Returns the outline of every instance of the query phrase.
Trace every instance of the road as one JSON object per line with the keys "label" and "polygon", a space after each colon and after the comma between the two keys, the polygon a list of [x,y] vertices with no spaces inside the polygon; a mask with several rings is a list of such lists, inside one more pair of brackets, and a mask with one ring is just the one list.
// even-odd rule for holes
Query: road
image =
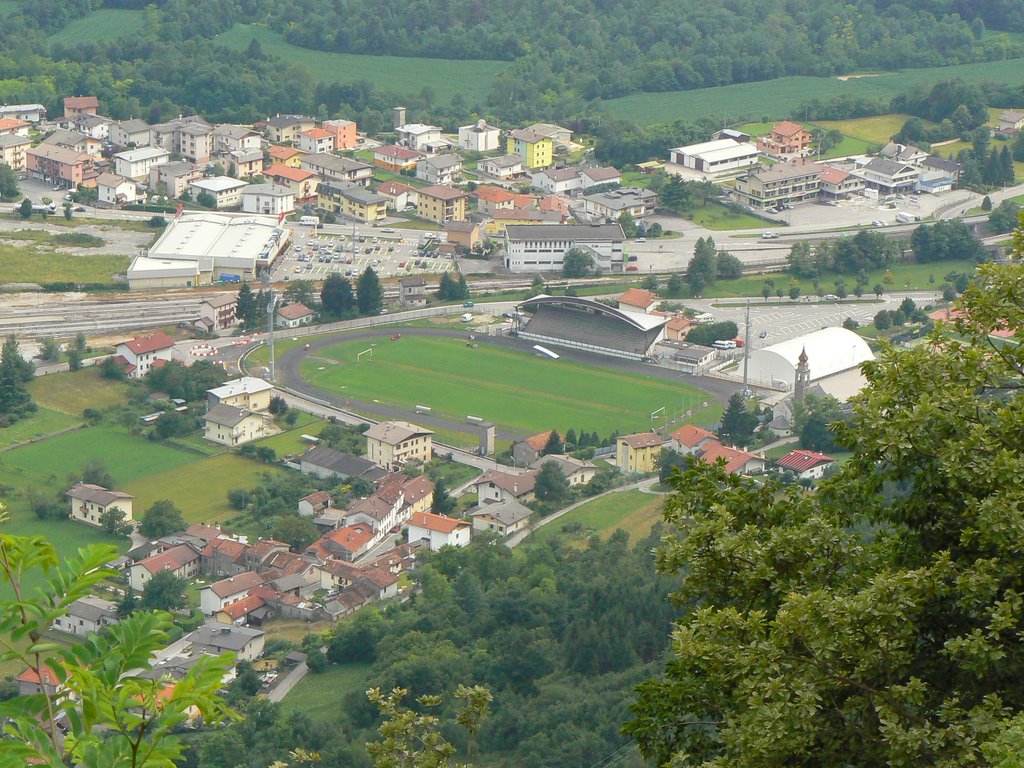
{"label": "road", "polygon": [[304,677],[308,671],[307,663],[303,661],[287,672],[285,676],[279,679],[275,687],[268,693],[266,698],[272,702],[280,702]]}

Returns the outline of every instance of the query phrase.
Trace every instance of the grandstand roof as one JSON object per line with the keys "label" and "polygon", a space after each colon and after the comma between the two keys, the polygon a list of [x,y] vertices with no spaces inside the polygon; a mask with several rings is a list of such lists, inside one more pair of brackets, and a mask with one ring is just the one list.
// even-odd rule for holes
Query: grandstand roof
{"label": "grandstand roof", "polygon": [[600,354],[642,359],[661,336],[668,317],[624,311],[590,299],[575,297],[557,297],[538,295],[519,305],[534,314],[520,333],[520,337],[563,346],[576,347]]}
{"label": "grandstand roof", "polygon": [[543,305],[556,306],[565,306],[588,309],[613,318],[627,322],[639,330],[650,330],[661,326],[668,322],[668,318],[631,312],[620,310],[590,299],[579,297],[551,296],[540,294],[522,303],[520,307],[529,310]]}

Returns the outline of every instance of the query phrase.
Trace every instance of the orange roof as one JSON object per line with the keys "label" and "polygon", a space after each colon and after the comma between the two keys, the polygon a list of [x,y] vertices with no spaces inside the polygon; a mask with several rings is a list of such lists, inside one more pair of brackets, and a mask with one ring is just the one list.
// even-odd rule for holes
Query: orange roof
{"label": "orange roof", "polygon": [[771,133],[785,136],[791,136],[796,134],[805,130],[802,125],[789,121],[783,121],[783,122],[776,124]]}
{"label": "orange roof", "polygon": [[252,594],[223,608],[220,610],[234,620],[241,619],[249,613],[265,605],[266,601],[259,595]]}
{"label": "orange roof", "polygon": [[835,462],[833,458],[818,452],[803,450],[794,450],[777,460],[776,464],[781,467],[799,473],[816,467]]}
{"label": "orange roof", "polygon": [[726,473],[732,474],[741,471],[748,462],[760,458],[747,452],[725,446],[717,442],[707,444],[701,451],[700,458],[712,464],[723,458],[725,462]]}
{"label": "orange roof", "polygon": [[409,524],[417,527],[448,534],[460,527],[470,525],[465,521],[441,515],[423,512],[425,513],[417,513],[411,516]]}
{"label": "orange roof", "polygon": [[244,554],[247,549],[247,545],[235,540],[224,538],[217,538],[206,545],[201,553],[208,558],[213,557],[215,552],[234,560]]}
{"label": "orange roof", "polygon": [[691,448],[703,441],[708,439],[717,441],[717,437],[714,433],[702,428],[692,425],[685,425],[671,434],[672,438],[682,445]]}
{"label": "orange roof", "polygon": [[[16,679],[21,682],[40,684],[40,676],[34,669],[30,668],[18,675]],[[44,665],[41,669],[42,675],[47,685],[55,686],[60,684],[51,668]]]}
{"label": "orange roof", "polygon": [[314,314],[313,310],[300,303],[294,303],[279,308],[276,313],[287,320],[297,320]]}
{"label": "orange roof", "polygon": [[373,538],[373,532],[371,526],[361,523],[350,526],[341,528],[325,535],[322,539],[327,539],[337,544],[350,551],[356,551]]}
{"label": "orange roof", "polygon": [[92,96],[74,96],[70,97],[65,97],[63,100],[65,110],[70,109],[74,109],[97,108],[99,104],[98,97]]}
{"label": "orange roof", "polygon": [[276,162],[265,171],[265,175],[272,177],[288,179],[286,180],[301,182],[317,176],[309,171],[284,165]]}
{"label": "orange roof", "polygon": [[158,332],[145,336],[134,337],[131,341],[121,342],[137,355],[164,349],[173,346],[174,342],[168,335],[162,332]]}
{"label": "orange roof", "polygon": [[512,194],[513,204],[516,208],[531,208],[535,206],[540,198],[534,195],[516,194]]}
{"label": "orange roof", "polygon": [[422,153],[409,149],[395,145],[387,145],[389,146],[380,147],[374,150],[374,154],[382,157],[391,158],[397,160],[415,160],[424,157]]}
{"label": "orange roof", "polygon": [[838,184],[844,181],[852,175],[847,172],[839,169],[825,166],[819,175],[820,180],[825,183],[834,184]]}
{"label": "orange roof", "polygon": [[684,315],[679,315],[679,316],[671,318],[666,325],[666,328],[673,330],[684,330],[695,324],[692,320]]}
{"label": "orange roof", "polygon": [[561,213],[568,213],[568,207],[566,203],[556,196],[548,196],[541,199],[538,205],[539,210],[544,211],[555,211]]}
{"label": "orange roof", "polygon": [[646,309],[661,300],[656,294],[646,290],[634,288],[630,288],[618,297],[618,303],[641,307]]}
{"label": "orange roof", "polygon": [[373,583],[378,589],[383,589],[397,582],[398,576],[383,568],[374,566],[360,569],[360,575]]}
{"label": "orange roof", "polygon": [[501,187],[490,185],[484,185],[476,188],[474,195],[479,199],[494,203],[500,203],[514,200],[516,196],[505,189]]}
{"label": "orange roof", "polygon": [[278,145],[274,145],[269,148],[268,152],[272,159],[286,160],[298,155],[303,155],[308,153],[296,148]]}
{"label": "orange roof", "polygon": [[551,435],[554,430],[549,430],[549,431],[528,437],[523,441],[526,443],[532,448],[537,451],[543,450],[549,440]]}
{"label": "orange roof", "polygon": [[416,191],[416,188],[399,182],[392,181],[379,186],[377,190],[380,194],[396,196],[400,194],[412,191]]}
{"label": "orange roof", "polygon": [[0,118],[0,131],[24,127],[29,125],[28,122],[12,118]]}
{"label": "orange roof", "polygon": [[302,135],[312,139],[327,138],[335,138],[337,133],[316,127],[315,128],[302,132]]}

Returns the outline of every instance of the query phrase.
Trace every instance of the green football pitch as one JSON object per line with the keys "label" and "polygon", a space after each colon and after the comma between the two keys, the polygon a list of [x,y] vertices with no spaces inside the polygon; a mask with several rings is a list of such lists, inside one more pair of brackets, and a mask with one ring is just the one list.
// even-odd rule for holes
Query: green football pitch
{"label": "green football pitch", "polygon": [[[317,350],[302,362],[301,372],[305,381],[332,395],[381,406],[391,405],[412,411],[416,404],[431,407],[431,415],[462,421],[470,414],[496,423],[499,427],[526,435],[551,429],[596,432],[603,438],[614,431],[629,433],[651,428],[651,414],[663,407],[673,418],[689,409],[694,413],[686,420],[704,424],[715,423],[721,412],[720,404],[709,395],[689,384],[560,359],[554,360],[484,344],[474,347],[459,339],[416,336],[405,336],[394,342],[385,338],[375,343],[372,354],[356,355],[371,348],[368,340],[343,342]],[[655,424],[663,425],[663,413],[657,414]]]}

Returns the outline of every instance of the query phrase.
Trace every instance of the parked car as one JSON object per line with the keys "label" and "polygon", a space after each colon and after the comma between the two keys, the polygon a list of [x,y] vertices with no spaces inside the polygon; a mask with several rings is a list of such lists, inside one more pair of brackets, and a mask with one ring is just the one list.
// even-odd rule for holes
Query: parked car
{"label": "parked car", "polygon": [[638,271],[638,267],[635,265],[630,265],[626,267],[626,271],[630,271],[633,272]]}
{"label": "parked car", "polygon": [[774,239],[778,237],[778,233],[769,231],[765,231],[761,233],[761,239]]}
{"label": "parked car", "polygon": [[463,303],[463,307],[470,308],[474,307],[475,303],[470,300],[468,300]]}

